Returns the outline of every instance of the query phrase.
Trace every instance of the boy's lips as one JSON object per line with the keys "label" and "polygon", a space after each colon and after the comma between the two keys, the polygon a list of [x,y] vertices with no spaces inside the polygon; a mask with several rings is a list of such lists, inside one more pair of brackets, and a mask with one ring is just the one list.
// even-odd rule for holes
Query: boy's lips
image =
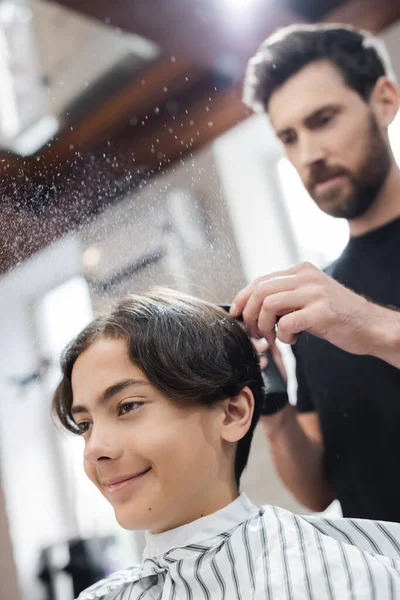
{"label": "boy's lips", "polygon": [[130,483],[136,481],[150,471],[151,467],[145,468],[145,470],[131,474],[123,475],[113,478],[105,479],[101,481],[102,488],[106,488],[109,493],[113,493],[118,491]]}

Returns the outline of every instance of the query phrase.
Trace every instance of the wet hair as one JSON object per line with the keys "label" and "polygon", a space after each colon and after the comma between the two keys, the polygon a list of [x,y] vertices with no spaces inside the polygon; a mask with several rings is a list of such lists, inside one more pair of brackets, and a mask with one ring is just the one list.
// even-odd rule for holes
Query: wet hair
{"label": "wet hair", "polygon": [[308,64],[322,60],[329,60],[338,69],[347,85],[353,89],[367,102],[377,81],[383,75],[395,82],[396,80],[384,43],[366,31],[359,31],[351,27],[337,24],[319,25],[305,25],[301,24],[282,28],[268,38],[262,43],[254,57],[249,61],[244,82],[243,102],[257,112],[268,111],[269,102],[273,92]]}
{"label": "wet hair", "polygon": [[235,459],[235,477],[237,485],[248,460],[254,430],[260,415],[264,394],[263,384],[257,355],[247,334],[237,321],[214,304],[170,290],[160,288],[147,293],[131,295],[119,301],[110,312],[93,320],[64,350],[61,357],[62,378],[53,397],[53,413],[66,429],[76,434],[80,434],[71,412],[73,397],[71,381],[73,366],[80,355],[99,339],[121,339],[126,341],[129,358],[144,374],[154,387],[174,402],[196,402],[201,405],[212,406],[223,399],[236,396],[246,385],[252,390],[255,402],[251,424],[247,433],[238,443]]}

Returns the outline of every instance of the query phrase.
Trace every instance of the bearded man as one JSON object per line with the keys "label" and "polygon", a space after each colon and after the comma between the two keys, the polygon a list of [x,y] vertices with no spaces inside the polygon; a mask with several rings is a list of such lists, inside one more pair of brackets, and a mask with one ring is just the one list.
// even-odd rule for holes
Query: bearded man
{"label": "bearded man", "polygon": [[231,310],[232,316],[242,315],[250,334],[266,337],[272,346],[276,335],[281,341],[293,344],[297,365],[297,407],[283,403],[275,413],[261,418],[278,471],[285,483],[301,503],[316,511],[322,511],[336,498],[340,500],[344,516],[400,521],[400,487],[397,475],[400,458],[400,312],[400,172],[389,144],[388,129],[398,111],[398,92],[388,57],[381,42],[370,34],[339,25],[298,25],[280,30],[265,41],[249,64],[243,98],[252,109],[266,112],[290,162],[294,165],[310,195],[321,210],[334,217],[348,219],[350,241],[339,259],[323,272],[308,264],[262,277],[237,294]]}

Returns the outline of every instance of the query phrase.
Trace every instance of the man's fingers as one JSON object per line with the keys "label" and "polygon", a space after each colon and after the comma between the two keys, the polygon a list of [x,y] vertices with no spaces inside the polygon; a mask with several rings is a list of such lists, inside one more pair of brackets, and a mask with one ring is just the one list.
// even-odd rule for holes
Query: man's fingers
{"label": "man's fingers", "polygon": [[264,334],[260,334],[263,335],[265,337],[269,345],[269,347],[271,347],[275,344],[276,338],[275,325],[274,328]]}
{"label": "man's fingers", "polygon": [[259,357],[260,367],[261,369],[265,369],[268,363],[265,352],[267,351],[269,346],[267,340],[264,338],[251,338],[251,340],[256,351]]}
{"label": "man's fingers", "polygon": [[[266,332],[274,328],[276,321],[276,317],[283,313],[277,312],[275,308],[278,304],[272,304],[270,309],[268,304],[274,296],[286,291],[293,291],[295,288],[295,283],[292,276],[281,278],[275,278],[271,280],[261,282],[256,285],[243,310],[243,318],[248,330],[251,335],[261,335],[265,336]],[[258,326],[261,312],[265,304],[263,320],[263,330]]]}
{"label": "man's fingers", "polygon": [[283,361],[281,353],[276,343],[270,348],[270,349],[273,359],[281,374],[285,382],[287,381],[287,375],[285,367]]}
{"label": "man's fingers", "polygon": [[266,352],[269,346],[267,340],[264,338],[252,338],[252,342],[255,349],[257,353],[261,354]]}
{"label": "man's fingers", "polygon": [[272,324],[274,327],[277,322],[277,318],[297,310],[302,309],[306,302],[308,297],[306,291],[302,290],[296,290],[294,291],[278,293],[265,298],[260,311],[258,319],[258,328],[261,333],[266,329],[270,329]]}
{"label": "man's fingers", "polygon": [[244,310],[243,315],[247,328],[252,334],[267,337],[267,332],[274,329],[278,319],[287,314],[302,309],[309,304],[312,297],[313,292],[311,288],[300,288],[265,296],[260,307],[255,294],[250,299]]}
{"label": "man's fingers", "polygon": [[260,367],[261,370],[265,370],[268,365],[268,359],[267,359],[265,354],[261,356],[259,361]]}
{"label": "man's fingers", "polygon": [[[232,303],[231,314],[236,317],[242,313],[252,293],[260,284],[276,280],[280,287],[282,284],[282,280],[293,278],[293,280],[296,280],[296,276],[300,277],[304,274],[314,275],[321,272],[316,267],[308,263],[300,263],[288,269],[277,271],[273,273],[259,277],[255,281],[244,288],[236,295]],[[278,291],[284,291],[285,288],[279,287]],[[272,287],[270,292],[273,293]]]}
{"label": "man's fingers", "polygon": [[282,330],[277,332],[277,338],[282,342],[289,345],[293,345],[296,343],[297,339],[297,335],[292,334],[285,332],[284,333]]}
{"label": "man's fingers", "polygon": [[233,317],[237,317],[242,314],[243,310],[247,303],[254,289],[254,284],[250,284],[242,289],[235,297],[231,305],[230,313]]}
{"label": "man's fingers", "polygon": [[[278,271],[258,278],[252,283],[243,288],[235,297],[232,303],[230,313],[232,316],[236,317],[242,313],[249,299],[256,289],[262,284],[275,281],[275,285],[272,286],[270,293],[274,293],[274,290],[280,291],[294,285],[290,278],[294,278],[298,270],[299,266],[298,265],[287,270]],[[290,283],[285,280],[289,279]]]}
{"label": "man's fingers", "polygon": [[[264,300],[268,296],[284,292],[296,290],[297,283],[296,275],[292,275],[275,276],[260,281],[254,284],[252,294],[256,300]],[[249,300],[251,300],[250,296]]]}
{"label": "man's fingers", "polygon": [[312,328],[312,311],[305,309],[297,310],[282,317],[279,321],[276,334],[279,340],[288,344],[293,344],[296,342],[297,336],[300,332],[311,330]]}
{"label": "man's fingers", "polygon": [[282,278],[295,275],[298,271],[298,266],[295,266],[289,269],[277,271],[263,276],[258,277],[253,283],[253,285],[257,285],[260,283],[273,279]]}

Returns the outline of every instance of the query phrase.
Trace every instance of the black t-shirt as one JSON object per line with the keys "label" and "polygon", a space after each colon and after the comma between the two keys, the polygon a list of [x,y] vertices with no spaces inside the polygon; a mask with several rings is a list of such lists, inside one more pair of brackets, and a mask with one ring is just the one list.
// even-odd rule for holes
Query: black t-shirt
{"label": "black t-shirt", "polygon": [[[297,405],[299,412],[317,411],[320,418],[326,450],[326,470],[342,506],[344,516],[378,519],[400,522],[400,370],[375,357],[351,355],[307,333],[302,333],[294,348],[298,386]],[[340,258],[325,271],[347,287],[379,304],[400,308],[400,218],[380,228],[357,238],[352,238]]]}

